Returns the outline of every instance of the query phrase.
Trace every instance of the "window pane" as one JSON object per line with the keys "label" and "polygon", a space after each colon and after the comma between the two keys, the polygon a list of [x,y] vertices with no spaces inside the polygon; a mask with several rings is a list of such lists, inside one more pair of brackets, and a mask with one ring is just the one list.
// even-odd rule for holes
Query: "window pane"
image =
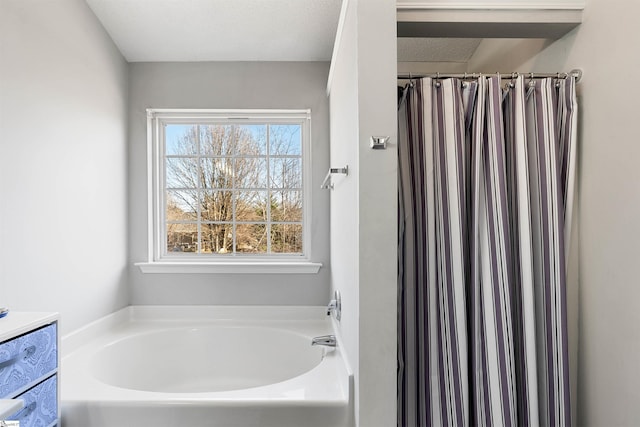
{"label": "window pane", "polygon": [[200,149],[200,153],[205,156],[231,156],[236,153],[237,131],[237,126],[229,125],[199,125]]}
{"label": "window pane", "polygon": [[200,175],[200,187],[203,189],[230,189],[233,185],[233,159],[229,158],[201,158],[201,166],[202,172]]}
{"label": "window pane", "polygon": [[238,145],[237,154],[243,156],[264,156],[267,152],[267,125],[263,124],[256,125],[243,125],[239,126],[240,130],[238,134]]}
{"label": "window pane", "polygon": [[175,253],[190,252],[197,252],[197,240],[198,236],[196,224],[177,224],[167,223],[167,252]]}
{"label": "window pane", "polygon": [[266,158],[235,158],[235,166],[236,188],[267,189],[267,163]]}
{"label": "window pane", "polygon": [[266,230],[267,228],[265,224],[238,224],[236,227],[236,239],[237,243],[236,247],[236,251],[240,253],[267,253],[267,235]]}
{"label": "window pane", "polygon": [[282,112],[247,111],[247,115],[233,111],[228,118],[220,111],[202,111],[195,116],[190,112],[181,110],[153,112],[148,119],[154,130],[161,126],[160,131],[154,134],[154,161],[160,162],[161,167],[153,169],[154,177],[153,186],[159,190],[151,200],[162,200],[164,207],[154,203],[154,216],[164,218],[157,226],[156,232],[166,237],[166,248],[160,248],[163,255],[191,259],[188,255],[212,258],[219,254],[251,254],[269,259],[270,255],[302,253],[304,197],[303,190],[303,151],[307,151],[308,137],[307,133],[308,111],[294,111],[284,123]]}
{"label": "window pane", "polygon": [[176,155],[193,156],[197,154],[197,126],[190,124],[168,124],[165,128],[165,151],[166,155]]}
{"label": "window pane", "polygon": [[196,190],[168,190],[166,193],[166,221],[197,221],[198,196]]}
{"label": "window pane", "polygon": [[271,194],[271,220],[278,222],[302,222],[302,191],[273,191]]}
{"label": "window pane", "polygon": [[210,253],[223,254],[232,253],[233,249],[233,228],[232,224],[208,224],[204,223],[201,227],[202,243],[202,253]]}
{"label": "window pane", "polygon": [[294,224],[275,224],[271,226],[271,251],[275,253],[302,253],[302,225]]}
{"label": "window pane", "polygon": [[232,192],[228,191],[202,191],[200,196],[201,208],[201,221],[218,222],[231,222],[233,219],[233,203]]}
{"label": "window pane", "polygon": [[267,221],[267,191],[238,191],[236,194],[236,219],[240,222],[246,222]]}
{"label": "window pane", "polygon": [[269,138],[270,140],[270,155],[296,155],[300,156],[302,152],[301,125],[271,125]]}
{"label": "window pane", "polygon": [[197,159],[193,158],[168,158],[166,162],[166,188],[197,188],[197,178],[198,176]]}
{"label": "window pane", "polygon": [[290,189],[302,187],[302,166],[300,158],[278,158],[270,160],[270,165],[271,188],[288,188]]}

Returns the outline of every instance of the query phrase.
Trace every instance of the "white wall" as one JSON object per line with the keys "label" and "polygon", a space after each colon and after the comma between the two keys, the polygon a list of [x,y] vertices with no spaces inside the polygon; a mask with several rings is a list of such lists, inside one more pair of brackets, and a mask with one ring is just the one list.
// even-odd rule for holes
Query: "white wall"
{"label": "white wall", "polygon": [[[329,196],[327,191],[319,189],[328,168],[329,104],[326,94],[326,82],[329,64],[321,62],[218,62],[214,63],[132,63],[130,67],[129,140],[129,202],[130,244],[129,273],[132,295],[131,304],[235,304],[326,305],[329,300]],[[147,261],[147,225],[146,108],[208,108],[223,109],[256,108],[291,109],[310,108],[312,112],[312,179],[313,194],[312,205],[312,260],[324,264],[318,274],[284,275],[224,274],[143,274],[132,263]]]}
{"label": "white wall", "polygon": [[331,258],[332,262],[331,277],[332,294],[335,289],[340,292],[342,301],[342,313],[339,330],[340,337],[352,372],[355,376],[356,398],[359,397],[358,382],[359,352],[359,276],[358,177],[358,142],[359,134],[358,111],[357,40],[357,27],[356,4],[352,1],[344,0],[343,8],[347,7],[340,33],[340,44],[334,47],[335,51],[331,69],[330,108],[330,167],[349,167],[349,176],[336,175],[332,178],[335,187],[331,192]]}
{"label": "white wall", "polygon": [[[640,149],[636,125],[638,121],[637,100],[640,96],[640,89],[633,83],[634,73],[640,66],[639,37],[636,18],[640,15],[640,2],[619,0],[589,0],[585,9],[583,25],[558,41],[484,41],[469,68],[538,71],[566,71],[580,67],[585,73],[578,86],[581,111],[578,154],[579,262],[579,295],[574,271],[569,298],[578,301],[579,311],[578,334],[571,334],[572,346],[577,347],[577,425],[600,426],[630,426],[640,424],[640,370],[637,365],[640,360],[640,285],[637,269],[640,251]],[[570,309],[570,315],[577,316],[575,304]]]}
{"label": "white wall", "polygon": [[129,299],[126,284],[126,127],[127,65],[83,0],[1,0],[0,5],[0,305],[23,311],[60,311],[61,329],[65,333],[124,306]]}
{"label": "white wall", "polygon": [[[332,252],[332,287],[341,291],[343,298],[343,319],[341,323],[341,335],[355,378],[355,416],[357,425],[370,427],[395,425],[396,403],[397,234],[397,191],[396,40],[395,1],[367,1],[349,0],[336,49],[330,83],[331,127],[331,167],[350,166],[349,177],[336,177],[336,187],[331,196]],[[372,150],[369,145],[370,136],[391,136],[391,144],[387,150]]]}
{"label": "white wall", "polygon": [[357,40],[357,22],[354,1],[347,1],[348,8],[341,34],[341,43],[337,48],[333,64],[330,97],[330,159],[331,167],[342,167],[348,165],[350,169],[348,176],[336,175],[332,178],[335,188],[331,192],[331,254],[332,264],[331,277],[332,289],[340,290],[343,304],[341,330],[353,368],[357,368],[358,352],[358,241],[359,237],[358,220],[358,147],[357,143],[359,135],[358,118]]}

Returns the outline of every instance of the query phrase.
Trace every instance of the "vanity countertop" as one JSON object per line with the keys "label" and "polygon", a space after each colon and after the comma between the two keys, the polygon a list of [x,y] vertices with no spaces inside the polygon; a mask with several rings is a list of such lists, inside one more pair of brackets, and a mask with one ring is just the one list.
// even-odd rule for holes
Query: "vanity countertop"
{"label": "vanity countertop", "polygon": [[33,312],[11,311],[4,317],[0,318],[0,342],[6,341],[6,340],[30,331],[39,327],[58,320],[58,313],[52,312]]}

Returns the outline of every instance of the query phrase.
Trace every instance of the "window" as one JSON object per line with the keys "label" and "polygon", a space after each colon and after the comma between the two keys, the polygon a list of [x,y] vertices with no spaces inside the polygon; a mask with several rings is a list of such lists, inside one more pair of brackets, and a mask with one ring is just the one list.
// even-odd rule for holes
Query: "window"
{"label": "window", "polygon": [[243,265],[290,262],[295,263],[309,261],[309,190],[310,112],[306,110],[235,110],[231,111],[209,110],[150,110],[148,114],[150,185],[150,262],[144,266],[155,263],[186,265]]}

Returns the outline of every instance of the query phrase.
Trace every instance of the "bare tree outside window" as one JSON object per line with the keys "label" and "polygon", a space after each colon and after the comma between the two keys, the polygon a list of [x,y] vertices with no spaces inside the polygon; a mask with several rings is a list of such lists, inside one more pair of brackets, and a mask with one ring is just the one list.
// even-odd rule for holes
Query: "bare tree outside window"
{"label": "bare tree outside window", "polygon": [[300,124],[165,124],[164,164],[165,212],[167,252],[180,253],[225,255],[242,253],[253,254],[301,254],[303,250],[302,137]]}

